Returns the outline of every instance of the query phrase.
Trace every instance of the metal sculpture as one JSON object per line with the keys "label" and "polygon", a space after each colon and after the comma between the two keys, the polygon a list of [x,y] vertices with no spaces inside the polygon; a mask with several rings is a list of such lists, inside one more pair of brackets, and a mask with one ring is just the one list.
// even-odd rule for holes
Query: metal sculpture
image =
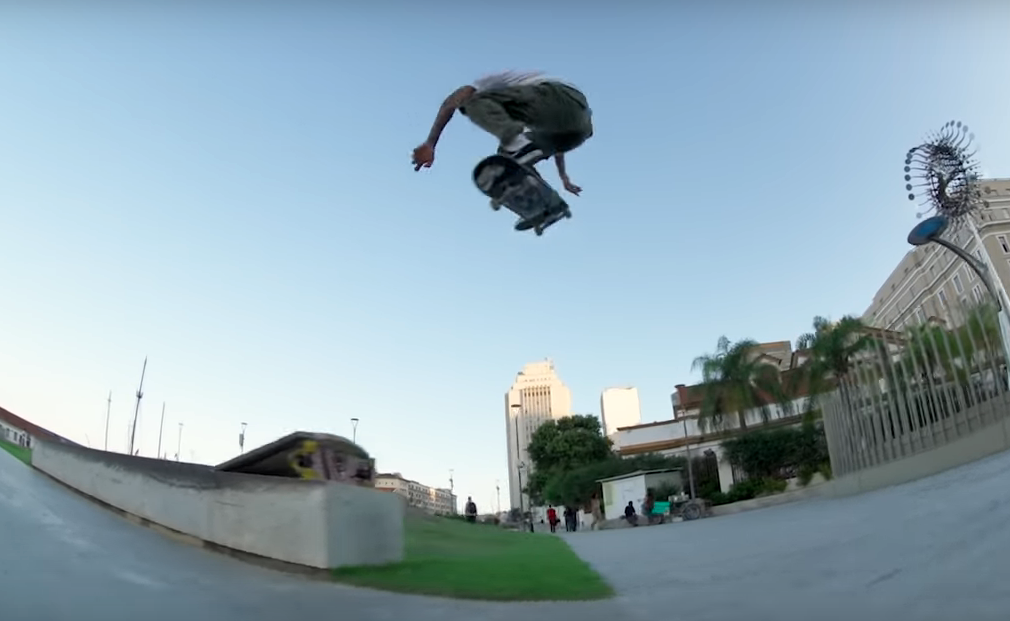
{"label": "metal sculpture", "polygon": [[[933,211],[932,216],[921,222],[909,233],[907,241],[912,245],[917,246],[934,243],[946,248],[964,261],[979,277],[991,296],[996,308],[1004,360],[1010,360],[1010,299],[996,272],[972,215],[990,205],[982,196],[990,193],[990,188],[980,188],[979,166],[973,146],[974,136],[966,125],[959,121],[949,121],[937,132],[932,133],[925,142],[909,150],[905,157],[904,176],[909,200],[916,201],[918,188],[924,210],[916,215],[920,218]],[[945,232],[954,230],[962,226],[969,232],[979,252],[979,258],[974,257],[964,248],[954,242],[943,238]],[[1005,369],[1010,375],[1010,364]]]}
{"label": "metal sculpture", "polygon": [[983,199],[983,191],[979,186],[979,165],[975,157],[977,150],[973,148],[974,134],[970,132],[968,126],[959,121],[948,121],[940,130],[929,135],[925,142],[909,150],[905,158],[904,177],[909,200],[914,202],[918,197],[923,211],[916,215],[920,217],[931,212],[938,216],[944,216],[952,228],[964,224],[972,213],[988,206],[988,201]]}

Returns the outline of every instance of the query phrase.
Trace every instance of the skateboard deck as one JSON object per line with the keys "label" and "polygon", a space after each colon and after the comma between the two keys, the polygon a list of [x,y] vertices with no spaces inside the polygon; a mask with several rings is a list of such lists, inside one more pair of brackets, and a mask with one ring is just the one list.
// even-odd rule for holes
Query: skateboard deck
{"label": "skateboard deck", "polygon": [[516,231],[525,231],[532,228],[537,236],[542,235],[545,230],[560,220],[571,217],[570,208],[558,192],[545,182],[536,172],[507,156],[497,154],[486,157],[477,164],[473,171],[473,179],[475,184],[491,201],[492,210],[498,211],[503,205],[519,217],[514,227]]}

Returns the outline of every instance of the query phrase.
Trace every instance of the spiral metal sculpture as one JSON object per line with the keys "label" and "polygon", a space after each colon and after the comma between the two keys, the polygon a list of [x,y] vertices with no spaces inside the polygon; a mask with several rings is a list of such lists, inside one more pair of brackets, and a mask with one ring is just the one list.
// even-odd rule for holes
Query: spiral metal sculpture
{"label": "spiral metal sculpture", "polygon": [[923,211],[916,215],[921,216],[931,213],[947,217],[952,228],[963,223],[972,213],[990,205],[982,196],[989,193],[989,187],[979,188],[979,165],[975,157],[977,150],[973,149],[974,134],[969,132],[968,126],[959,121],[948,121],[940,130],[929,135],[925,142],[909,150],[906,156],[904,170],[905,187],[910,201],[919,200]]}

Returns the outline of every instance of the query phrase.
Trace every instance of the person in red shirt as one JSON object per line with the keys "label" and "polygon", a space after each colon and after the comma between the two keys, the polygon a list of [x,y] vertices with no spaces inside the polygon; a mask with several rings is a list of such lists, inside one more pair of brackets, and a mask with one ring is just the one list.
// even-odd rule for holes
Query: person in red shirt
{"label": "person in red shirt", "polygon": [[547,510],[547,516],[550,528],[550,530],[552,533],[556,532],[556,527],[558,520],[557,513],[553,506],[549,506]]}

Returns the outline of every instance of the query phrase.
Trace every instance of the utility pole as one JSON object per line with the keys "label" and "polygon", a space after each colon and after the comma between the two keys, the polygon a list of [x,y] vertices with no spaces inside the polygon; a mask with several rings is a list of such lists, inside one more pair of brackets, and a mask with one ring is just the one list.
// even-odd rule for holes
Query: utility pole
{"label": "utility pole", "polygon": [[245,436],[247,425],[247,423],[243,422],[241,424],[241,430],[239,436],[239,440],[240,454],[244,454],[244,446]]}
{"label": "utility pole", "polygon": [[497,479],[495,484],[496,492],[496,513],[500,515],[501,511],[500,498],[500,483]]}
{"label": "utility pole", "polygon": [[145,357],[142,370],[142,374],[139,386],[136,395],[136,399],[135,411],[131,428],[128,454],[133,455],[138,454],[134,449],[136,434],[136,429],[139,416],[139,412],[141,401],[143,394],[142,389],[144,380],[146,373],[147,357]]}
{"label": "utility pole", "polygon": [[111,389],[108,394],[107,403],[107,411],[105,425],[105,431],[104,450],[108,452],[108,436],[110,419],[111,409]]}
{"label": "utility pole", "polygon": [[163,407],[162,407],[160,424],[159,431],[158,448],[155,456],[160,458],[161,454],[162,440],[164,424],[165,414],[165,402],[163,402]]}

